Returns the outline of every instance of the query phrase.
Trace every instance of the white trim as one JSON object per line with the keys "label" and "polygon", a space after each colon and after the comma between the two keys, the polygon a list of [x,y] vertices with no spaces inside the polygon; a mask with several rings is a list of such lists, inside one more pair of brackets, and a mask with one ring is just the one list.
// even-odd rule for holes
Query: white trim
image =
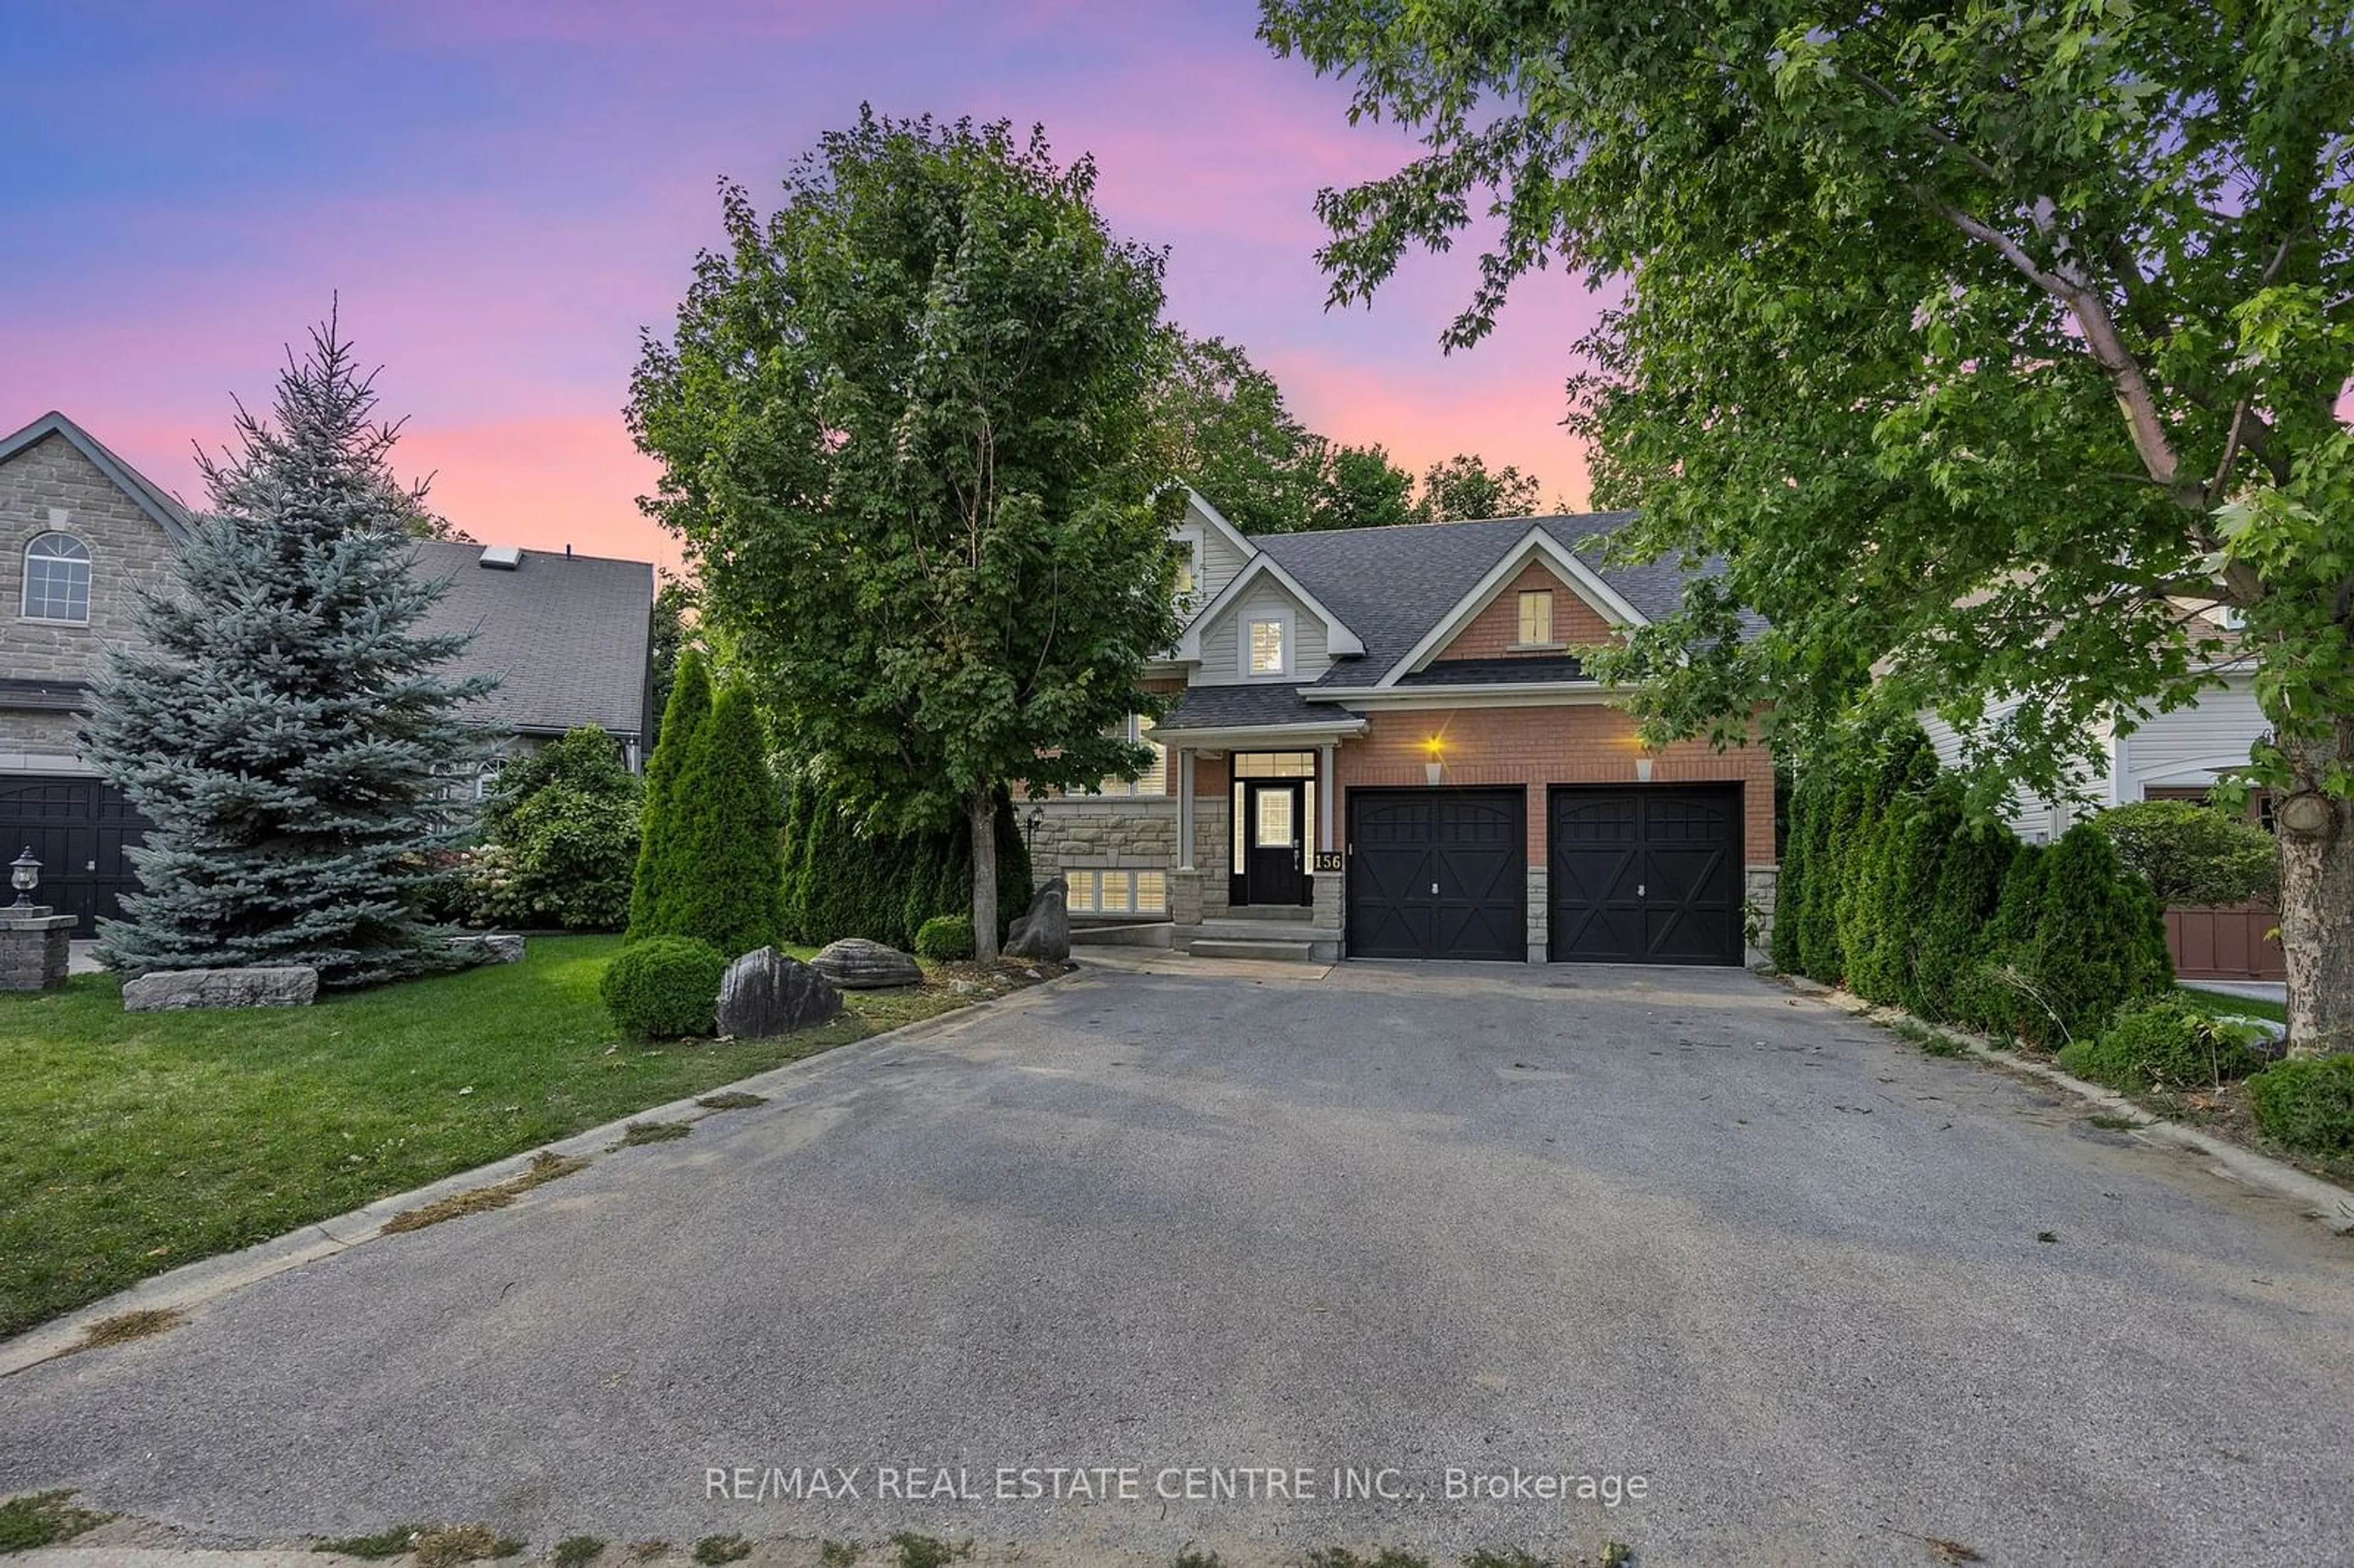
{"label": "white trim", "polygon": [[[1279,609],[1270,613],[1251,615],[1239,620],[1237,630],[1240,676],[1246,682],[1278,682],[1292,678],[1297,654],[1297,635],[1295,617],[1288,610]],[[1263,623],[1278,627],[1278,652],[1280,658],[1273,670],[1257,669],[1256,628]]]}
{"label": "white trim", "polygon": [[2158,772],[2127,774],[2136,785],[2145,789],[2151,786],[2165,788],[2215,782],[2221,773],[2246,768],[2252,764],[2249,751],[2243,750],[2236,754],[2215,754],[2174,764]]}
{"label": "white trim", "polygon": [[1193,798],[1195,784],[1195,750],[1190,747],[1179,747],[1177,750],[1179,768],[1178,812],[1178,870],[1190,872],[1194,869],[1195,804]]}
{"label": "white trim", "polygon": [[[1325,624],[1328,657],[1360,656],[1364,652],[1362,641],[1289,572],[1264,552],[1255,555],[1219,594],[1189,622],[1181,638],[1176,652],[1177,660],[1193,664],[1201,662],[1203,633],[1214,621],[1239,602],[1251,585],[1263,576],[1272,577]],[[1246,671],[1247,658],[1238,658],[1238,663]]]}
{"label": "white trim", "polygon": [[1629,690],[1589,682],[1532,682],[1518,683],[1358,688],[1303,688],[1301,694],[1307,700],[1338,702],[1376,709],[1406,709],[1439,706],[1459,707],[1570,705],[1622,702]]}
{"label": "white trim", "polygon": [[1182,745],[1197,751],[1247,750],[1309,750],[1364,734],[1369,726],[1363,717],[1352,717],[1330,723],[1191,729],[1172,733],[1172,744],[1182,736]]}
{"label": "white trim", "polygon": [[1261,551],[1250,539],[1226,519],[1197,491],[1188,484],[1182,486],[1188,497],[1188,508],[1213,527],[1247,560],[1260,555]]}
{"label": "white trim", "polygon": [[1380,688],[1394,687],[1401,677],[1425,668],[1531,564],[1542,558],[1578,597],[1618,628],[1648,625],[1647,619],[1585,564],[1540,525],[1533,525],[1376,684]]}
{"label": "white trim", "polygon": [[1329,742],[1320,747],[1318,803],[1320,817],[1318,849],[1320,853],[1330,853],[1336,848],[1334,834],[1334,799],[1338,792],[1336,779],[1336,745]]}

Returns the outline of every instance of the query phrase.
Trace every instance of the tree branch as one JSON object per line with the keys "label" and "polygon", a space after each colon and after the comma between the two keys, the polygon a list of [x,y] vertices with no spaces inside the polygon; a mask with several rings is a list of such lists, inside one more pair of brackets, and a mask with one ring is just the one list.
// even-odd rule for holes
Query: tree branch
{"label": "tree branch", "polygon": [[1905,187],[1932,212],[1967,237],[1995,248],[2016,270],[2068,309],[2083,332],[2088,351],[2109,381],[2126,420],[2131,439],[2151,478],[2185,503],[2203,508],[2203,496],[2186,496],[2179,482],[2179,462],[2147,378],[2119,332],[2106,301],[2086,281],[2039,266],[2017,240],[1990,225],[1914,185]]}

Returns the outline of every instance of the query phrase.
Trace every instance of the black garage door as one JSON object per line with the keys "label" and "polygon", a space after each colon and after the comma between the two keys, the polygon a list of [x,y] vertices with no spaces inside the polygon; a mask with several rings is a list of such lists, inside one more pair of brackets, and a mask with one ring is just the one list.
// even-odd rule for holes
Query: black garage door
{"label": "black garage door", "polygon": [[1743,809],[1739,785],[1719,787],[1554,787],[1550,793],[1550,952],[1554,960],[1737,965],[1743,954],[1738,889]]}
{"label": "black garage door", "polygon": [[1354,789],[1349,795],[1348,949],[1352,957],[1526,960],[1524,792],[1518,789]]}
{"label": "black garage door", "polygon": [[[33,900],[80,917],[76,935],[92,936],[97,917],[120,916],[120,895],[137,888],[137,880],[124,850],[138,843],[146,824],[133,811],[118,790],[91,778],[0,776],[0,862],[12,861],[27,846],[42,863],[40,882]],[[0,903],[14,898],[15,894],[0,894]]]}

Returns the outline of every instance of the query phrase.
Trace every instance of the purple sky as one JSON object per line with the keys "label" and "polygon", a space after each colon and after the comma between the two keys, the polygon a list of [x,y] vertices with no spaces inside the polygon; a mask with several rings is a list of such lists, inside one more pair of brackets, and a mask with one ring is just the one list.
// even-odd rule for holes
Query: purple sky
{"label": "purple sky", "polygon": [[1382,442],[1412,467],[1463,449],[1536,472],[1551,495],[1585,499],[1578,451],[1558,427],[1569,349],[1593,305],[1557,272],[1524,284],[1494,338],[1471,353],[1441,355],[1437,337],[1473,282],[1472,254],[1414,260],[1371,310],[1324,311],[1314,193],[1394,167],[1405,144],[1387,128],[1347,126],[1344,89],[1267,53],[1241,1],[797,5],[734,0],[193,5],[0,0],[12,69],[0,107],[0,430],[58,407],[167,488],[197,498],[190,441],[225,440],[233,395],[264,403],[285,344],[340,291],[345,329],[381,375],[385,410],[409,419],[398,461],[405,473],[434,472],[435,504],[479,538],[671,561],[674,548],[634,507],[652,471],[632,450],[619,416],[641,326],[667,327],[696,249],[716,238],[716,178],[738,177],[769,207],[789,161],[870,100],[881,112],[1043,121],[1060,155],[1096,154],[1103,210],[1119,233],[1169,248],[1170,313],[1193,332],[1236,340],[1281,381],[1297,413],[1337,440]]}

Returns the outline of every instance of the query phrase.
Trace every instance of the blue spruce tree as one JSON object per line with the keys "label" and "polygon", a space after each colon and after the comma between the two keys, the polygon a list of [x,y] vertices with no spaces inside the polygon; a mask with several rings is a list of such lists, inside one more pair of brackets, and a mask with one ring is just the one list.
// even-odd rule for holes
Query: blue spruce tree
{"label": "blue spruce tree", "polygon": [[409,901],[428,854],[458,825],[446,786],[484,754],[485,735],[462,711],[491,682],[451,677],[443,668],[468,639],[418,630],[441,587],[414,572],[410,532],[422,495],[398,483],[387,463],[398,428],[372,418],[376,397],[331,317],[281,376],[271,421],[238,409],[236,451],[200,461],[212,507],[178,554],[176,583],[143,599],[140,644],[115,650],[98,684],[84,747],[90,762],[153,825],[133,858],[143,887],[123,898],[124,918],[101,923],[101,955],[123,974],[195,966],[312,965],[325,986],[358,986],[448,966],[448,945]]}

